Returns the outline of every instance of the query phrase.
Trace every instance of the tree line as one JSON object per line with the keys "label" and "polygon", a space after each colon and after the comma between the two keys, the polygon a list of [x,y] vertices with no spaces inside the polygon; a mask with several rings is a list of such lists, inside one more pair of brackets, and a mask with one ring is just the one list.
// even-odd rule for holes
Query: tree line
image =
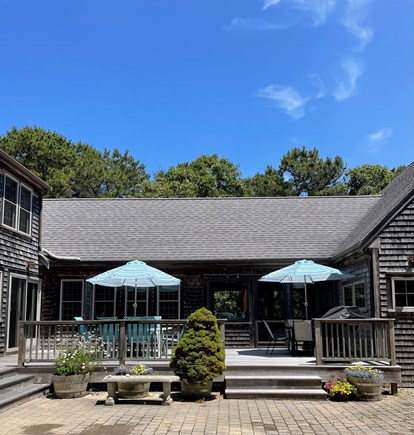
{"label": "tree line", "polygon": [[348,169],[340,156],[321,158],[316,148],[311,149],[295,147],[283,155],[277,168],[269,164],[263,172],[250,177],[243,178],[238,165],[216,154],[200,156],[193,161],[180,163],[165,170],[160,170],[151,176],[143,163],[131,156],[128,151],[122,153],[116,148],[112,151],[106,149],[102,152],[87,144],[80,142],[76,143],[55,132],[36,127],[26,127],[19,129],[13,128],[0,138],[0,148],[10,155],[50,185],[53,190],[47,195],[54,198],[121,197],[219,197],[274,196],[339,195],[362,195],[379,193],[404,167],[390,168],[380,165],[367,164]]}

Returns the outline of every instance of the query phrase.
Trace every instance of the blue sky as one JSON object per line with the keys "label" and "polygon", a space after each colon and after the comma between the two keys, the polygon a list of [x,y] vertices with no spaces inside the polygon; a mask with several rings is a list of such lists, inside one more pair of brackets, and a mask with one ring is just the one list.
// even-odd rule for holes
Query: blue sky
{"label": "blue sky", "polygon": [[120,0],[116,2],[104,0],[0,0],[0,135],[13,127],[37,126],[60,133],[75,142],[81,141],[98,148],[127,150],[144,164],[150,173],[205,154],[217,153],[239,165],[244,177],[263,171],[268,164],[277,167],[283,154],[295,146],[317,147],[323,157],[341,155],[349,168],[371,162],[393,167],[414,161],[414,1],[408,0]]}

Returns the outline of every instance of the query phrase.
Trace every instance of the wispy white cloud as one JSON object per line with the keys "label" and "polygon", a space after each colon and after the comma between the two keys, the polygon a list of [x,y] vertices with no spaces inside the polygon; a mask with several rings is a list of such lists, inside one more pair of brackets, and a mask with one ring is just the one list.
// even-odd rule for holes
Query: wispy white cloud
{"label": "wispy white cloud", "polygon": [[312,98],[317,99],[324,97],[326,94],[326,90],[323,82],[322,79],[319,74],[309,74],[309,77],[313,86],[317,89],[317,94]]}
{"label": "wispy white cloud", "polygon": [[346,74],[345,79],[338,82],[337,86],[333,89],[332,94],[337,101],[341,101],[345,100],[353,95],[356,87],[357,81],[363,74],[364,70],[362,65],[351,58],[347,58],[342,61],[341,65]]}
{"label": "wispy white cloud", "polygon": [[263,10],[264,10],[272,6],[274,6],[278,4],[279,2],[280,4],[280,0],[264,0]]}
{"label": "wispy white cloud", "polygon": [[[293,7],[302,11],[310,16],[315,26],[323,25],[326,21],[327,17],[333,10],[338,0],[284,0],[288,3]],[[264,10],[272,6],[277,6],[280,2],[280,0],[264,0],[263,10]]]}
{"label": "wispy white cloud", "polygon": [[393,131],[391,128],[382,128],[372,133],[368,134],[367,138],[370,143],[377,143],[382,142],[389,138],[392,135]]}
{"label": "wispy white cloud", "polygon": [[280,24],[276,24],[270,23],[265,20],[258,18],[252,18],[250,17],[246,18],[236,17],[231,20],[230,24],[225,27],[229,30],[236,30],[238,29],[243,30],[266,31],[277,31],[286,29],[290,27],[293,23]]}
{"label": "wispy white cloud", "polygon": [[374,32],[372,28],[368,26],[363,24],[363,20],[364,21],[368,13],[368,6],[371,0],[347,0],[348,5],[347,7],[346,14],[342,20],[342,24],[360,41],[359,50],[363,50],[368,43],[372,40]]}
{"label": "wispy white cloud", "polygon": [[260,97],[268,99],[274,102],[277,107],[283,110],[290,116],[294,119],[298,119],[302,118],[305,114],[304,106],[306,105],[308,98],[301,96],[298,91],[293,88],[289,86],[271,85],[266,87],[259,90],[256,95]]}

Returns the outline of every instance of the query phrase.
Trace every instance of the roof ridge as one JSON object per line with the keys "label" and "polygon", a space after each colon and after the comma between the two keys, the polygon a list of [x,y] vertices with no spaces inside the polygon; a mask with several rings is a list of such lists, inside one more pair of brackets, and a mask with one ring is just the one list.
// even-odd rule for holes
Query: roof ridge
{"label": "roof ridge", "polygon": [[172,201],[204,201],[221,200],[225,201],[236,200],[279,200],[298,199],[313,200],[317,199],[319,200],[337,198],[349,198],[358,199],[365,198],[382,197],[384,194],[374,194],[372,195],[329,195],[319,196],[315,195],[313,196],[264,196],[232,197],[164,197],[160,198],[158,197],[154,198],[140,197],[116,198],[103,198],[99,197],[81,198],[44,198],[45,201],[63,201],[74,202],[97,201]]}

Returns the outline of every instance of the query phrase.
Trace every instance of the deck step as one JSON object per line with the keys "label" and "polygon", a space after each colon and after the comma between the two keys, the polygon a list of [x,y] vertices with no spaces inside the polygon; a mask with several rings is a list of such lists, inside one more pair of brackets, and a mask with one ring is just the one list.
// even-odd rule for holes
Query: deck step
{"label": "deck step", "polygon": [[36,383],[35,375],[31,374],[18,374],[16,368],[9,368],[0,370],[0,408],[4,407],[21,400],[26,399],[38,394],[47,389],[50,388],[50,383]]}
{"label": "deck step", "polygon": [[266,388],[258,389],[254,388],[254,389],[241,388],[231,389],[226,388],[225,393],[225,397],[228,399],[283,399],[312,400],[326,400],[327,396],[326,390],[308,389],[303,388],[299,389],[264,389]]}
{"label": "deck step", "polygon": [[12,386],[1,390],[0,399],[0,408],[4,407],[21,400],[29,398],[50,388],[50,384],[26,384],[18,386]]}
{"label": "deck step", "polygon": [[322,388],[322,379],[318,376],[299,376],[251,375],[247,376],[235,375],[229,375],[225,377],[225,398],[230,399],[253,398],[251,399],[264,398],[283,399],[322,400],[326,399],[327,393]]}
{"label": "deck step", "polygon": [[295,388],[321,389],[321,378],[318,376],[240,376],[230,375],[225,377],[226,383],[226,388],[233,388],[231,389],[239,388],[258,389],[274,387],[297,389]]}

